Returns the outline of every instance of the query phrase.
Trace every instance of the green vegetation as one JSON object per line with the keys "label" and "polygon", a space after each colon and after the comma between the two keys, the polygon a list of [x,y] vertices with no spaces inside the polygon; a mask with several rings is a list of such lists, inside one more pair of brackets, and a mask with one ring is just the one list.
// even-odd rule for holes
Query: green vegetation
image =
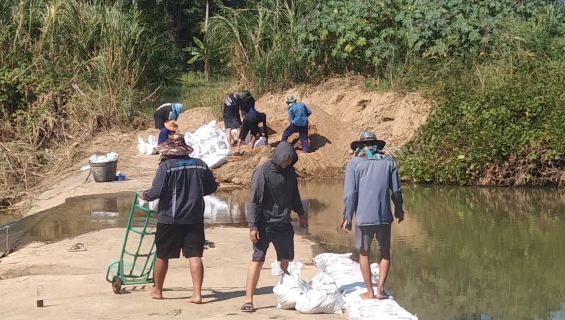
{"label": "green vegetation", "polygon": [[[142,112],[169,99],[183,102],[188,106],[219,106],[231,82],[252,89],[254,93],[285,89],[303,83],[317,83],[329,77],[345,75],[362,75],[378,89],[421,91],[439,102],[428,123],[400,155],[402,174],[406,180],[429,182],[490,185],[561,184],[560,170],[564,167],[565,142],[560,134],[565,128],[563,85],[565,53],[565,19],[562,1],[530,0],[471,1],[453,0],[362,0],[353,2],[346,0],[216,0],[111,1],[103,0],[24,0],[0,2],[0,149],[2,154],[0,168],[0,207],[12,204],[34,188],[42,170],[59,154],[45,151],[83,142],[100,130],[126,125],[131,128],[148,124]],[[209,82],[194,74],[202,70]],[[192,71],[181,78],[181,69]]]}
{"label": "green vegetation", "polygon": [[399,159],[404,180],[471,185],[531,185],[562,184],[561,172],[565,165],[565,139],[561,133],[565,131],[565,97],[562,92],[565,75],[565,18],[562,3],[537,0],[468,1],[454,0],[429,1],[419,0],[368,0],[356,1],[338,0],[302,2],[263,0],[245,9],[222,9],[211,21],[209,39],[228,60],[226,64],[234,77],[259,92],[287,88],[299,83],[316,83],[327,77],[343,75],[360,75],[368,78],[379,89],[420,90],[439,103],[421,132],[404,150]]}

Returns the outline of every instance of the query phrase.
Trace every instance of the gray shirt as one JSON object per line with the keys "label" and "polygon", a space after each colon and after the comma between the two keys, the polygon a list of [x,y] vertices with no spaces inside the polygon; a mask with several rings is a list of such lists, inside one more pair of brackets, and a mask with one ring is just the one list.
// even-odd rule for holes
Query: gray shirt
{"label": "gray shirt", "polygon": [[348,162],[346,169],[344,188],[344,209],[343,218],[347,223],[348,230],[351,230],[351,225],[354,212],[356,216],[356,224],[359,226],[369,226],[393,223],[393,219],[389,197],[394,201],[395,215],[397,218],[402,215],[402,205],[403,201],[400,183],[398,176],[396,164],[392,158],[386,156],[382,159],[371,160],[359,157],[356,157]]}

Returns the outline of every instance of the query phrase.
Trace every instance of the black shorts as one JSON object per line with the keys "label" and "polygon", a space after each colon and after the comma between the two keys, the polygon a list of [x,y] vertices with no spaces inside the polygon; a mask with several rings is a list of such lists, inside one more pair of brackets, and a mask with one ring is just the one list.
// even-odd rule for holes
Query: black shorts
{"label": "black shorts", "polygon": [[225,129],[236,129],[240,128],[241,124],[239,118],[227,119],[224,118],[224,125]]}
{"label": "black shorts", "polygon": [[158,223],[155,237],[156,251],[157,258],[164,259],[170,259],[179,258],[181,249],[183,252],[183,256],[187,258],[196,257],[202,257],[203,255],[205,240],[204,223],[192,224],[166,224]]}
{"label": "black shorts", "polygon": [[252,261],[257,262],[264,262],[270,243],[273,243],[277,256],[277,261],[288,260],[294,260],[294,230],[292,225],[289,223],[282,225],[275,225],[263,224],[258,226],[259,238],[258,242],[253,244],[253,252]]}
{"label": "black shorts", "polygon": [[245,117],[242,124],[239,139],[244,140],[249,132],[251,132],[251,136],[257,136],[259,133],[259,128],[257,119],[254,117]]}

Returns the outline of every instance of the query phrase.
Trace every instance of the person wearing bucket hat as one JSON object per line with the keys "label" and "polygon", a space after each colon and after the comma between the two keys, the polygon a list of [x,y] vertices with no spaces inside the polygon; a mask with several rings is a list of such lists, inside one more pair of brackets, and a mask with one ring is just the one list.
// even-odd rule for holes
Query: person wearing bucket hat
{"label": "person wearing bucket hat", "polygon": [[[396,164],[393,158],[383,155],[382,150],[386,143],[378,139],[374,132],[366,131],[361,133],[359,138],[350,144],[350,148],[354,151],[355,157],[349,161],[346,167],[343,198],[344,206],[342,229],[346,233],[352,229],[352,220],[354,213],[356,218],[355,239],[355,247],[360,251],[359,260],[360,266],[367,289],[367,293],[361,295],[361,299],[385,299],[390,298],[384,289],[390,264],[390,249],[391,225],[394,220],[391,208],[390,197],[394,205],[394,215],[400,224],[404,219],[403,202],[401,187]],[[375,294],[372,284],[369,256],[371,243],[374,238],[378,241],[380,254],[379,269],[379,280]]]}
{"label": "person wearing bucket hat", "polygon": [[286,100],[287,107],[286,107],[288,114],[290,123],[288,127],[284,130],[283,135],[281,141],[287,141],[290,136],[298,131],[303,153],[308,153],[309,151],[308,127],[309,123],[308,118],[312,113],[310,109],[303,103],[298,101],[292,96],[288,96]]}
{"label": "person wearing bucket hat", "polygon": [[204,270],[202,259],[205,243],[204,220],[204,197],[215,192],[218,186],[212,172],[203,160],[189,157],[193,149],[185,143],[183,135],[175,132],[169,135],[168,139],[157,147],[164,157],[158,168],[154,179],[151,188],[141,193],[138,198],[147,201],[159,200],[156,234],[155,233],[156,256],[154,275],[155,282],[154,287],[149,288],[149,294],[156,299],[161,299],[164,281],[168,268],[169,259],[179,258],[181,249],[184,257],[189,259],[193,285],[194,289],[191,302],[200,303],[202,299],[201,291]]}
{"label": "person wearing bucket hat", "polygon": [[169,120],[177,121],[180,114],[184,112],[184,105],[181,103],[165,103],[156,110],[154,114],[155,128],[160,130],[165,127],[165,122]]}
{"label": "person wearing bucket hat", "polygon": [[251,98],[250,92],[246,90],[236,94],[230,94],[224,101],[223,116],[224,126],[226,130],[226,135],[228,146],[233,146],[235,141],[232,143],[232,129],[237,129],[237,133],[236,137],[240,136],[239,135],[240,129],[242,123],[243,117],[240,107],[243,101],[245,101]]}

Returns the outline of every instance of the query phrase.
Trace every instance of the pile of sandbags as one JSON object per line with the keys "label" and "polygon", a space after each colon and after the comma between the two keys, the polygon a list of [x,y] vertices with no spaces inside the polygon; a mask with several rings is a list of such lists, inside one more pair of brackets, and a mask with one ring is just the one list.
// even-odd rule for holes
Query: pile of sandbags
{"label": "pile of sandbags", "polygon": [[146,143],[142,138],[138,136],[138,149],[140,153],[140,154],[144,154],[149,155],[157,154],[157,140],[154,135],[149,135]]}
{"label": "pile of sandbags", "polygon": [[277,308],[284,309],[294,309],[301,295],[310,289],[310,285],[301,278],[301,271],[303,264],[295,260],[289,263],[288,270],[289,274],[285,274],[281,268],[278,262],[273,262],[271,265],[271,271],[272,275],[279,276],[280,279],[276,286],[272,289],[277,298]]}
{"label": "pile of sandbags", "polygon": [[216,121],[214,120],[202,126],[193,132],[187,132],[184,136],[186,143],[192,147],[194,151],[191,155],[191,157],[202,159],[210,168],[217,168],[228,162],[227,161],[230,150],[227,145],[226,133],[225,129],[215,129]]}
{"label": "pile of sandbags", "polygon": [[[320,272],[328,275],[337,285],[345,303],[345,307],[349,312],[349,320],[356,320],[382,319],[407,320],[417,320],[418,318],[414,316],[401,307],[392,297],[386,300],[378,300],[374,299],[366,300],[361,299],[360,295],[367,292],[358,263],[355,262],[350,259],[351,253],[342,254],[322,253],[317,256],[313,259]],[[374,263],[370,265],[372,282],[377,285],[379,279],[378,264]],[[374,293],[378,289],[374,287]],[[326,279],[326,283],[330,280]]]}

